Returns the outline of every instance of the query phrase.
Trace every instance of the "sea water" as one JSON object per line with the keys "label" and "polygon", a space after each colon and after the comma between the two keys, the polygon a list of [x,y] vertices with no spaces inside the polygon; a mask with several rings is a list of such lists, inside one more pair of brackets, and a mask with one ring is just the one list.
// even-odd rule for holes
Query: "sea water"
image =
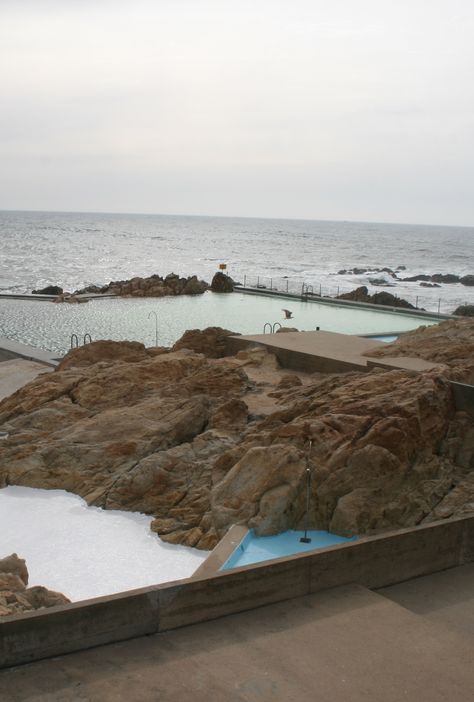
{"label": "sea water", "polygon": [[[230,274],[237,280],[255,283],[259,277],[261,283],[298,288],[305,282],[324,295],[334,295],[365,284],[372,293],[384,289],[430,310],[451,313],[459,304],[474,303],[474,289],[458,284],[442,284],[440,288],[425,288],[416,283],[396,281],[388,273],[338,274],[339,270],[357,268],[403,268],[398,277],[435,273],[474,274],[474,228],[348,222],[143,215],[27,212],[4,212],[0,213],[0,292],[25,293],[54,283],[71,292],[90,284],[102,285],[112,280],[124,280],[134,276],[163,275],[173,272],[186,276],[195,274],[209,281],[220,263],[226,263]],[[374,286],[368,280],[383,277],[387,287]]]}

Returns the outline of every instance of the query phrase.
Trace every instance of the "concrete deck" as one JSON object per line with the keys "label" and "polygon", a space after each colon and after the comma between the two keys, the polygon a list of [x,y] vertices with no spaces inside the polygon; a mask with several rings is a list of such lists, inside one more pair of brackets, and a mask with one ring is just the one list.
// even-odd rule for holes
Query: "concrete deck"
{"label": "concrete deck", "polygon": [[465,702],[472,697],[474,674],[472,667],[472,647],[474,639],[474,565],[469,565],[388,588],[376,593],[358,585],[349,585],[173,631],[123,642],[0,671],[1,702],[118,702],[125,700],[132,702],[213,702],[228,701],[301,702],[309,700],[333,702],[398,702],[402,700],[422,702]]}
{"label": "concrete deck", "polygon": [[32,346],[8,339],[4,337],[0,337],[0,362],[20,358],[48,365],[53,367],[57,366],[59,362],[56,354]]}
{"label": "concrete deck", "polygon": [[42,373],[51,372],[53,368],[37,362],[20,359],[15,359],[2,362],[0,362],[0,400],[9,396]]}
{"label": "concrete deck", "polygon": [[395,358],[369,358],[363,354],[385,345],[387,343],[364,337],[323,331],[302,331],[294,332],[228,337],[227,344],[229,354],[255,345],[261,345],[276,355],[281,365],[288,368],[309,372],[334,372],[367,371],[376,366],[387,368],[398,368],[417,371],[429,370],[437,365],[418,358],[399,357]]}

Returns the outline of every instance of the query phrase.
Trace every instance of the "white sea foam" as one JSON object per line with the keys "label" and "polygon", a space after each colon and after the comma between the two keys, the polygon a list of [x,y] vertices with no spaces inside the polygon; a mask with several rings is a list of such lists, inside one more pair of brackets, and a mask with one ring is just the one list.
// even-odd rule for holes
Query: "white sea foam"
{"label": "white sea foam", "polygon": [[138,513],[107,510],[89,506],[79,497],[62,490],[45,490],[14,486],[10,486],[0,490],[0,558],[15,552],[26,560],[30,578],[29,585],[42,585],[65,594],[72,600],[76,601],[189,577],[207,556],[207,552],[163,543],[149,528],[151,517]]}

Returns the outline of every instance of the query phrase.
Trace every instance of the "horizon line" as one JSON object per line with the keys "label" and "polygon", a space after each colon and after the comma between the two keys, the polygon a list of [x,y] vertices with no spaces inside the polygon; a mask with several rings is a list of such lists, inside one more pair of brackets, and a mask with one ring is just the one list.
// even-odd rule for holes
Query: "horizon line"
{"label": "horizon line", "polygon": [[438,227],[448,228],[452,227],[470,229],[474,229],[474,224],[436,224],[421,222],[382,221],[378,220],[348,219],[349,218],[338,219],[299,217],[252,216],[246,215],[220,215],[198,214],[183,214],[169,213],[97,210],[27,209],[12,209],[0,208],[0,213],[7,212],[17,213],[66,214],[114,215],[134,216],[199,218],[208,219],[233,219],[287,221],[300,222],[329,222],[363,224],[376,224],[393,226]]}

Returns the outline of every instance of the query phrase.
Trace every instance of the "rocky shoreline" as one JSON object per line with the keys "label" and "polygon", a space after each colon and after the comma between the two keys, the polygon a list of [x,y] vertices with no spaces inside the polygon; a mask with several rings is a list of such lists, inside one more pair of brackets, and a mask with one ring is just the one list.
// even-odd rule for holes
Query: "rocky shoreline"
{"label": "rocky shoreline", "polygon": [[[90,295],[97,296],[101,295],[140,298],[185,295],[199,295],[209,290],[216,293],[232,293],[236,284],[228,275],[217,271],[210,284],[194,275],[186,278],[173,273],[164,277],[154,274],[145,278],[136,277],[128,280],[110,282],[103,286],[92,285],[70,293],[55,285],[51,285],[39,290],[33,290],[31,294],[55,295],[54,303],[83,303],[88,301]],[[456,282],[468,286],[474,285],[474,275],[458,276],[451,274],[418,275],[401,279],[397,274],[406,268],[403,265],[394,270],[387,268],[368,269],[364,268],[342,269],[337,274],[353,275],[385,273],[398,282],[411,281],[419,281],[422,287],[440,287],[440,283],[451,283]],[[357,301],[395,308],[418,309],[406,300],[386,291],[369,294],[367,286],[360,286],[352,291],[338,295],[336,299]],[[462,316],[474,316],[474,305],[464,304],[455,309],[452,314]],[[381,278],[369,278],[370,285],[387,287],[394,285]]]}
{"label": "rocky shoreline", "polygon": [[156,274],[146,277],[135,277],[131,279],[118,281],[111,281],[103,286],[91,285],[73,292],[65,292],[61,287],[54,285],[49,285],[42,289],[32,291],[32,294],[57,296],[54,302],[86,302],[88,295],[111,295],[125,297],[163,297],[183,295],[199,295],[209,290],[220,293],[221,292],[233,292],[233,282],[231,278],[221,272],[217,272],[210,284],[194,275],[185,278],[173,273],[163,277]]}
{"label": "rocky shoreline", "polygon": [[108,509],[140,511],[153,516],[152,528],[163,540],[210,550],[234,523],[247,525],[263,535],[301,526],[304,514],[306,466],[314,473],[309,525],[343,535],[368,534],[474,512],[474,429],[472,417],[456,410],[450,380],[474,383],[474,320],[464,319],[419,329],[376,351],[376,355],[417,356],[438,364],[436,369],[419,373],[401,370],[377,370],[328,375],[288,373],[261,347],[226,356],[226,338],[231,332],[218,328],[188,331],[172,348],[146,348],[140,343],[99,341],[71,351],[54,372],[39,377],[0,403],[0,429],[9,435],[0,444],[0,484],[65,489],[82,496],[88,503]]}

